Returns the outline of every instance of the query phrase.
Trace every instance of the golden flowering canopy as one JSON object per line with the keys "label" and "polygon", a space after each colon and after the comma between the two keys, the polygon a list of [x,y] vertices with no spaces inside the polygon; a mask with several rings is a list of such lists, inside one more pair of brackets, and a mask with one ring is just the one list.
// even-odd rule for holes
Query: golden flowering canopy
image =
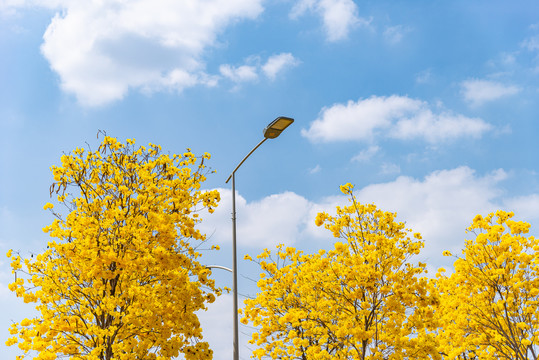
{"label": "golden flowering canopy", "polygon": [[256,260],[264,271],[258,283],[260,291],[254,299],[245,301],[243,323],[251,321],[257,330],[250,341],[258,346],[253,356],[259,358],[265,357],[284,360],[363,359],[420,359],[439,358],[432,330],[436,297],[429,293],[430,283],[422,275],[426,272],[424,263],[412,264],[408,259],[419,252],[423,245],[419,234],[411,235],[404,225],[395,220],[396,214],[379,210],[373,205],[361,205],[354,196],[352,186],[348,184],[341,187],[341,191],[349,197],[350,206],[338,207],[336,217],[320,212],[315,220],[318,226],[322,225],[342,241],[335,243],[332,250],[309,255],[290,247],[279,246],[274,254],[266,249]]}
{"label": "golden flowering canopy", "polygon": [[526,237],[530,227],[528,223],[512,220],[514,213],[498,211],[485,217],[477,214],[468,230],[475,235],[475,239],[466,241],[462,256],[457,258],[454,264],[454,273],[447,277],[442,270],[438,275],[438,285],[441,295],[439,314],[441,327],[439,333],[440,349],[445,354],[447,359],[502,359],[523,360],[539,358],[539,240],[531,236]]}
{"label": "golden flowering canopy", "polygon": [[[64,219],[57,211],[51,210],[57,218],[43,230],[53,238],[44,252],[31,259],[22,260],[19,255],[9,252],[14,272],[27,274],[26,278],[20,276],[8,287],[26,302],[35,303],[39,316],[13,324],[9,331],[14,336],[7,341],[7,345],[17,344],[24,354],[37,351],[36,360],[50,360],[58,358],[93,360],[122,360],[171,359],[182,353],[186,359],[210,359],[212,355],[207,343],[202,341],[202,331],[195,311],[205,308],[206,302],[212,302],[220,291],[208,277],[209,271],[196,260],[199,255],[195,248],[206,239],[195,227],[201,220],[198,213],[203,207],[212,212],[219,200],[218,191],[200,191],[200,185],[205,179],[205,160],[210,158],[209,153],[197,158],[188,150],[182,155],[165,155],[157,145],[135,148],[134,139],[122,144],[114,138],[105,136],[97,151],[89,151],[79,148],[61,158],[61,166],[51,166],[55,181],[51,187],[51,194],[56,193],[59,201],[70,211]],[[54,205],[47,203],[44,209],[52,209]]]}

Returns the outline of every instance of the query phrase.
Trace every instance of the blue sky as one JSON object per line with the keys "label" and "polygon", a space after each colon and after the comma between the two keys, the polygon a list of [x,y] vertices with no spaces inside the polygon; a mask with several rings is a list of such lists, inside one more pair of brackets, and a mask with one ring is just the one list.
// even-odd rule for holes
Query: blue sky
{"label": "blue sky", "polygon": [[[359,199],[398,213],[399,218],[424,236],[425,248],[421,256],[431,270],[451,263],[440,255],[445,248],[458,252],[467,236],[464,230],[475,215],[500,208],[514,211],[517,218],[530,222],[536,235],[539,222],[538,142],[539,126],[539,4],[535,1],[475,1],[229,0],[137,1],[0,0],[0,254],[12,248],[25,253],[41,251],[48,238],[40,230],[53,220],[41,207],[49,200],[50,166],[59,162],[60,155],[86,143],[96,147],[98,129],[122,140],[134,137],[139,144],[156,143],[171,152],[181,152],[186,148],[213,154],[211,165],[218,173],[209,177],[205,187],[222,189],[222,203],[214,215],[206,217],[203,228],[223,250],[205,260],[231,267],[231,188],[224,183],[231,170],[262,137],[262,129],[278,115],[297,119],[278,139],[267,141],[237,172],[239,256],[258,253],[264,248],[283,242],[310,251],[332,245],[332,235],[313,226],[315,213],[343,202],[337,186],[349,182],[355,184]],[[231,296],[226,294],[201,316],[217,360],[231,358]],[[0,316],[0,354],[13,359],[18,350],[3,346],[9,324],[26,316],[32,309],[13,298],[6,286],[13,278],[5,257],[0,259],[0,305],[5,309]],[[256,267],[240,262],[240,294],[255,295]],[[239,350],[242,360],[250,357],[245,335]],[[230,274],[215,274],[221,286],[230,286]]]}

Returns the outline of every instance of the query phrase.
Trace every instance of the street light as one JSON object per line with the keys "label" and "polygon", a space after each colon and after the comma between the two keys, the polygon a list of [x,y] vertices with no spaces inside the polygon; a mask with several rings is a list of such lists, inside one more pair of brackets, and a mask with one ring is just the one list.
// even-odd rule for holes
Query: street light
{"label": "street light", "polygon": [[243,159],[236,167],[225,182],[228,183],[232,178],[232,215],[233,257],[233,267],[232,271],[233,275],[233,308],[234,340],[233,344],[234,350],[234,355],[233,360],[239,360],[238,335],[238,298],[237,275],[237,265],[236,242],[236,219],[235,196],[235,173],[239,168],[254,151],[268,139],[273,139],[277,137],[290,125],[294,122],[294,119],[286,117],[278,117],[265,128],[263,132],[265,138],[257,144]]}

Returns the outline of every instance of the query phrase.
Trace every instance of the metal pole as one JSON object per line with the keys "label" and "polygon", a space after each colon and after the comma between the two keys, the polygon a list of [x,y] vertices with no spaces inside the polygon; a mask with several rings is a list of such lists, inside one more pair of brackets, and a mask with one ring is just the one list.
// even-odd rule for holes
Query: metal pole
{"label": "metal pole", "polygon": [[236,215],[235,192],[235,173],[250,155],[263,143],[268,139],[265,138],[257,144],[243,159],[232,172],[225,183],[228,183],[232,178],[232,224],[233,268],[233,306],[233,322],[234,326],[233,353],[233,360],[239,360],[239,348],[238,341],[239,343],[238,328],[238,301],[237,268],[236,223]]}
{"label": "metal pole", "polygon": [[234,340],[233,344],[234,350],[233,349],[234,360],[239,360],[238,337],[238,299],[237,270],[237,264],[236,241],[236,218],[235,195],[235,171],[231,174],[232,178],[232,219],[233,227],[232,225],[233,247],[233,311]]}
{"label": "metal pole", "polygon": [[[236,217],[235,194],[235,173],[239,168],[255,150],[259,147],[269,138],[275,138],[294,121],[292,118],[282,117],[278,117],[264,129],[264,137],[241,161],[232,172],[225,183],[228,183],[231,178],[232,180],[232,217],[233,257],[233,297],[233,313],[234,335],[233,345],[234,349],[233,356],[233,360],[239,360],[238,329],[238,291],[237,276],[238,272],[237,267],[237,261],[236,226]],[[230,269],[224,269],[230,271]]]}

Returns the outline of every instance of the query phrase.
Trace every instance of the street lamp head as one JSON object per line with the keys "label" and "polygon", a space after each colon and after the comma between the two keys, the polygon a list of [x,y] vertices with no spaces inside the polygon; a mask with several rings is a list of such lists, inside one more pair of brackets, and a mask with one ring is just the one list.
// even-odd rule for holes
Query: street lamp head
{"label": "street lamp head", "polygon": [[294,122],[294,119],[286,117],[278,117],[265,128],[263,134],[264,132],[264,137],[267,139],[273,139],[279,136],[288,126]]}
{"label": "street lamp head", "polygon": [[278,117],[267,126],[263,131],[264,135],[264,139],[258,143],[236,167],[230,175],[226,181],[227,184],[232,177],[233,179],[234,174],[250,155],[263,143],[268,139],[273,139],[279,136],[288,126],[294,122],[294,119],[286,117]]}

